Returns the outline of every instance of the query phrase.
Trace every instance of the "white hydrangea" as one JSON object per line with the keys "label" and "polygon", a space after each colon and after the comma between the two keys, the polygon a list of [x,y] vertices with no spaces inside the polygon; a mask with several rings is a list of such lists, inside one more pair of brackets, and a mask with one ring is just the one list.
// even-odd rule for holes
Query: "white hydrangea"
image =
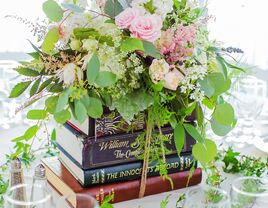
{"label": "white hydrangea", "polygon": [[118,53],[114,47],[110,47],[105,43],[101,45],[100,44],[98,51],[98,55],[101,65],[101,70],[108,71],[110,71],[117,75],[118,80],[119,79],[123,77],[125,73],[126,69],[126,67],[124,64],[123,60],[125,57],[125,53]]}
{"label": "white hydrangea", "polygon": [[[160,16],[162,20],[164,20],[167,14],[171,12],[172,12],[173,8],[173,0],[153,0],[153,6],[155,9],[154,13],[159,16]],[[132,7],[136,8],[140,8],[144,10],[145,10],[144,5],[149,2],[151,1],[149,0],[133,0],[131,4]]]}

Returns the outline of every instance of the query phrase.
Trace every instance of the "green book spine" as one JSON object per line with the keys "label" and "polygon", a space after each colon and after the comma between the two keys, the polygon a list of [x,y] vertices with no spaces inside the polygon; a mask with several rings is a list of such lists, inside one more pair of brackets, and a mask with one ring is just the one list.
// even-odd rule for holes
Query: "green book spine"
{"label": "green book spine", "polygon": [[[124,164],[114,166],[110,166],[102,168],[91,169],[85,170],[81,169],[76,162],[72,160],[69,156],[65,154],[65,158],[69,159],[68,163],[72,162],[83,174],[83,179],[79,178],[66,163],[60,158],[65,165],[69,170],[79,181],[83,187],[89,187],[93,185],[111,183],[123,181],[136,180],[141,178],[142,168],[143,163],[140,161]],[[194,163],[193,161],[194,159],[192,155],[188,153],[189,154],[183,154],[179,157],[176,155],[167,156],[166,160],[168,174],[189,170]],[[153,163],[149,165],[148,172],[148,177],[159,176],[159,165]],[[81,178],[81,174],[80,175]]]}

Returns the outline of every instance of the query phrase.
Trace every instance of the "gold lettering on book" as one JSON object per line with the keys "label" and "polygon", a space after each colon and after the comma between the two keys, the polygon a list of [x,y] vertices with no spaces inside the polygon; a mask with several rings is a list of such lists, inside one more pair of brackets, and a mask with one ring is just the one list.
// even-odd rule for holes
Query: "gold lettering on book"
{"label": "gold lettering on book", "polygon": [[184,157],[180,157],[180,170],[183,171],[184,169],[184,160],[185,158]]}
{"label": "gold lettering on book", "polygon": [[133,152],[131,150],[127,150],[125,153],[121,150],[115,150],[114,153],[116,159],[120,159],[125,158],[127,159],[131,157],[132,155],[133,157]]}
{"label": "gold lettering on book", "polygon": [[99,143],[100,151],[103,151],[109,149],[114,149],[125,148],[129,148],[130,142],[128,140],[124,141],[116,140],[111,141],[103,142]]}
{"label": "gold lettering on book", "polygon": [[118,172],[114,172],[116,173],[107,173],[107,179],[110,180],[118,178]]}
{"label": "gold lettering on book", "polygon": [[100,180],[100,176],[99,173],[95,173],[93,174],[92,175],[92,184],[98,184]]}

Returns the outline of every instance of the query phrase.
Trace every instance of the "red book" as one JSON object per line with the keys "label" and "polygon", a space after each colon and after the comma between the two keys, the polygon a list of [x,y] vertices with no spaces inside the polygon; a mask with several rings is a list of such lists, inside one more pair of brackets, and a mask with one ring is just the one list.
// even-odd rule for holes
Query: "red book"
{"label": "red book", "polygon": [[[140,180],[135,180],[131,181],[114,183],[98,185],[99,186],[93,186],[89,188],[83,188],[67,169],[63,166],[57,158],[53,157],[52,158],[48,158],[41,160],[46,168],[48,181],[61,195],[68,195],[72,194],[77,193],[89,194],[97,199],[100,203],[104,200],[105,196],[109,195],[114,194],[114,199],[111,203],[115,203],[134,199],[138,198],[140,185]],[[169,181],[167,180],[164,181],[160,175],[155,177],[149,177],[147,180],[146,191],[145,196],[156,194],[164,192],[171,191],[172,189]],[[186,187],[189,175],[189,171],[180,172],[171,174],[168,175],[172,178],[174,185],[174,189],[178,189]],[[198,167],[193,174],[190,180],[188,185],[191,186],[201,183],[202,177],[202,170]]]}

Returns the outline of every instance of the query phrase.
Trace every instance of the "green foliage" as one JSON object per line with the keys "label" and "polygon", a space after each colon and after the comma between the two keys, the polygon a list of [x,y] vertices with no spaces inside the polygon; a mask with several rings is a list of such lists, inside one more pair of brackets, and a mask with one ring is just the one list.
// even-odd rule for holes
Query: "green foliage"
{"label": "green foliage", "polygon": [[27,76],[30,77],[35,77],[40,75],[38,71],[28,68],[20,67],[15,70],[21,75]]}
{"label": "green foliage", "polygon": [[225,136],[232,130],[232,126],[228,126],[220,124],[214,119],[212,118],[210,122],[211,123],[211,127],[214,133],[219,136]]}
{"label": "green foliage", "polygon": [[123,11],[123,7],[122,6],[119,2],[118,0],[107,0],[105,4],[104,11],[104,13],[112,18],[113,18]]}
{"label": "green foliage", "polygon": [[111,204],[109,203],[114,200],[114,194],[111,195],[105,196],[105,197],[102,204],[101,204],[100,208],[112,208],[115,207]]}
{"label": "green foliage", "polygon": [[168,202],[169,204],[169,199],[171,195],[167,195],[161,202],[160,204],[160,208],[167,208]]}
{"label": "green foliage", "polygon": [[54,113],[54,118],[58,124],[59,123],[62,124],[71,119],[71,113],[67,110],[64,110]]}
{"label": "green foliage", "polygon": [[184,124],[184,127],[185,129],[188,133],[189,134],[198,142],[201,144],[205,143],[204,142],[204,139],[193,125],[189,124]]}
{"label": "green foliage", "polygon": [[234,113],[233,107],[228,103],[224,103],[216,106],[215,110],[212,116],[215,121],[220,124],[225,126],[229,126],[233,123],[235,118]]}
{"label": "green foliage", "polygon": [[86,108],[80,100],[76,100],[75,103],[75,113],[77,120],[81,123],[83,123],[87,117],[87,110]]}
{"label": "green foliage", "polygon": [[46,108],[47,112],[49,112],[50,114],[54,114],[56,110],[57,105],[59,97],[57,96],[53,96],[46,99],[48,100],[45,101],[45,105],[47,109]]}
{"label": "green foliage", "polygon": [[201,143],[196,143],[193,147],[192,152],[194,157],[204,166],[210,162],[213,161],[217,153],[217,147],[215,143],[211,140],[207,139],[205,139],[203,144]]}
{"label": "green foliage", "polygon": [[102,104],[100,100],[92,97],[91,99],[90,97],[90,104],[87,109],[87,112],[90,117],[95,118],[99,118],[101,117],[103,113],[103,109]]}
{"label": "green foliage", "polygon": [[80,40],[86,39],[90,37],[100,36],[98,35],[100,35],[98,31],[93,28],[75,28],[73,31],[73,33],[75,37],[76,38]]}
{"label": "green foliage", "polygon": [[207,75],[203,80],[199,80],[198,82],[201,86],[201,90],[203,90],[206,96],[210,98],[213,96],[217,96],[229,90],[231,85],[231,81],[228,77],[226,80],[222,74],[222,73],[215,72]]}
{"label": "green foliage", "polygon": [[63,11],[56,1],[52,0],[47,0],[47,1],[43,3],[43,10],[46,15],[50,21],[57,22],[58,22],[62,19],[63,15]]}
{"label": "green foliage", "polygon": [[31,83],[31,81],[25,81],[27,82],[22,82],[16,85],[15,86],[12,90],[9,96],[9,98],[15,98],[19,96],[28,88]]}
{"label": "green foliage", "polygon": [[97,76],[95,82],[97,86],[102,87],[108,87],[114,85],[116,82],[116,75],[114,73],[107,71],[100,71]]}
{"label": "green foliage", "polygon": [[40,86],[38,90],[38,93],[42,91],[47,87],[50,85],[53,80],[53,78],[48,78],[50,79],[45,80]]}
{"label": "green foliage", "polygon": [[153,43],[146,41],[142,41],[144,50],[144,54],[147,56],[149,56],[159,59],[161,58],[161,56],[157,49],[156,48]]}
{"label": "green foliage", "polygon": [[28,110],[27,117],[28,119],[33,120],[42,120],[46,118],[47,118],[47,112],[44,110],[30,110],[29,112]]}
{"label": "green foliage", "polygon": [[[146,51],[148,52],[146,53],[151,52],[152,48],[148,48],[150,47],[149,44],[143,43],[140,39],[136,38],[128,38],[126,39],[121,42],[121,46],[120,46],[122,51],[128,52],[132,52],[138,50],[144,51],[144,45],[146,46],[148,51]],[[150,50],[148,49],[151,49],[151,50]]]}
{"label": "green foliage", "polygon": [[37,125],[35,125],[27,129],[23,136],[18,137],[14,139],[12,139],[12,143],[13,142],[28,141],[34,137],[39,129],[39,126]]}
{"label": "green foliage", "polygon": [[181,151],[184,145],[185,135],[185,131],[183,125],[179,124],[177,124],[176,128],[174,130],[174,140],[178,156],[180,156]]}
{"label": "green foliage", "polygon": [[68,102],[70,93],[70,89],[68,89],[70,88],[66,89],[63,91],[64,92],[60,94],[56,108],[56,112],[59,112],[63,110],[66,106]]}
{"label": "green foliage", "polygon": [[41,81],[41,78],[37,79],[39,80],[36,80],[30,90],[30,97],[31,97],[36,94]]}
{"label": "green foliage", "polygon": [[153,97],[149,94],[144,91],[138,91],[133,93],[132,93],[125,96],[117,100],[113,103],[113,107],[117,109],[117,110],[124,119],[126,122],[130,123],[136,115],[149,107],[153,104]]}
{"label": "green foliage", "polygon": [[96,53],[94,53],[91,58],[87,65],[87,79],[89,83],[90,84],[94,84],[95,81],[99,73],[100,68],[100,64],[99,59]]}
{"label": "green foliage", "polygon": [[217,56],[216,59],[218,67],[220,71],[223,75],[226,80],[227,78],[228,73],[227,68],[225,64],[224,60],[221,56]]}
{"label": "green foliage", "polygon": [[46,35],[44,41],[42,45],[42,49],[45,53],[49,53],[54,49],[55,45],[58,41],[60,37],[58,29],[55,27],[51,29],[50,30]]}
{"label": "green foliage", "polygon": [[147,9],[145,10],[152,14],[154,13],[156,9],[153,5],[153,1],[155,0],[149,0],[148,2],[144,4],[144,8]]}
{"label": "green foliage", "polygon": [[80,13],[84,12],[84,9],[80,7],[77,5],[69,3],[63,3],[61,4],[63,8],[71,11],[76,13]]}
{"label": "green foliage", "polygon": [[235,173],[233,174],[239,173],[243,174],[245,176],[254,176],[261,177],[265,172],[268,166],[268,159],[266,162],[262,162],[261,158],[253,157],[251,156],[241,155],[241,153],[235,151],[230,147],[229,146],[228,150],[224,150],[221,154],[220,152],[219,160],[220,159],[224,162],[223,171],[227,173]]}

